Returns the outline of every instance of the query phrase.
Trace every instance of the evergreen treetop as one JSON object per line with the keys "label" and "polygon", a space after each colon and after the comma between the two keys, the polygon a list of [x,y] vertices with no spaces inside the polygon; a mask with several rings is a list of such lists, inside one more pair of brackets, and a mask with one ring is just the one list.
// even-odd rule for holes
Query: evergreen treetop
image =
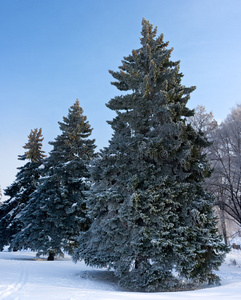
{"label": "evergreen treetop", "polygon": [[38,129],[40,130],[36,129],[32,130],[31,131],[28,137],[28,142],[22,147],[27,150],[24,155],[20,156],[19,157],[20,160],[30,159],[32,162],[38,162],[43,160],[46,155],[44,155],[44,151],[42,149],[42,142],[44,138],[42,136],[42,128]]}
{"label": "evergreen treetop", "polygon": [[54,147],[51,153],[51,157],[55,157],[53,158],[65,161],[76,159],[88,160],[93,157],[94,150],[96,147],[94,144],[95,140],[88,139],[92,132],[92,128],[87,120],[87,117],[83,115],[83,110],[80,106],[79,100],[77,99],[74,104],[74,105],[69,108],[68,116],[63,118],[63,122],[58,122],[60,130],[63,132],[56,137],[55,141],[48,143]]}

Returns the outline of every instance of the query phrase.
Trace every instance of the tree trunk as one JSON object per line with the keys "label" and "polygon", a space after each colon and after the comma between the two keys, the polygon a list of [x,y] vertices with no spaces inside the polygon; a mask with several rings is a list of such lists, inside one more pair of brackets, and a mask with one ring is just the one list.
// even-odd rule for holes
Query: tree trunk
{"label": "tree trunk", "polygon": [[54,261],[55,253],[55,251],[51,251],[50,250],[49,255],[47,259],[49,261]]}
{"label": "tree trunk", "polygon": [[228,245],[227,232],[225,218],[225,214],[223,209],[220,209],[220,219],[221,223],[222,233],[224,239],[225,245]]}
{"label": "tree trunk", "polygon": [[135,260],[135,269],[138,269],[141,263],[146,260],[146,258],[140,255],[138,255]]}

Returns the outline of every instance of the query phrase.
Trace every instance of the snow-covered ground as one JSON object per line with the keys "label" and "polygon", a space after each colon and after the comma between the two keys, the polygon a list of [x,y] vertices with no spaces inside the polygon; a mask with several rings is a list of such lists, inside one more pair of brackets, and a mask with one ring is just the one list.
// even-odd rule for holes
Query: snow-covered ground
{"label": "snow-covered ground", "polygon": [[27,251],[15,252],[7,252],[7,250],[0,253],[0,299],[22,300],[50,300],[54,299],[59,300],[75,300],[79,299],[94,300],[123,300],[127,299],[136,300],[171,300],[175,299],[182,300],[217,300],[228,300],[241,299],[241,250],[234,250],[227,255],[225,263],[221,267],[218,273],[222,281],[222,286],[205,287],[199,290],[169,293],[133,293],[120,290],[111,272],[96,269],[88,267],[82,262],[74,264],[69,257],[52,261],[46,261],[46,258],[42,259],[37,259],[35,253]]}

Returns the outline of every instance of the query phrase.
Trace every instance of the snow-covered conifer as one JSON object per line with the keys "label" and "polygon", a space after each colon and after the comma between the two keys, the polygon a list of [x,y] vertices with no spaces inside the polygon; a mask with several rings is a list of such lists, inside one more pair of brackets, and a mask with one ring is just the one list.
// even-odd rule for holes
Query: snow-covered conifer
{"label": "snow-covered conifer", "polygon": [[3,203],[0,208],[0,249],[2,250],[4,246],[10,244],[13,238],[13,235],[20,231],[23,225],[19,218],[21,215],[23,210],[29,202],[30,196],[35,190],[38,184],[41,170],[39,167],[42,163],[45,156],[42,147],[42,143],[43,139],[42,134],[42,129],[33,129],[28,137],[28,142],[22,147],[27,150],[25,151],[24,155],[19,155],[19,160],[30,160],[23,166],[18,168],[19,171],[16,176],[16,180],[5,191],[5,195],[10,198]]}
{"label": "snow-covered conifer", "polygon": [[213,272],[222,262],[225,250],[216,229],[216,222],[212,212],[213,198],[206,193],[202,186],[203,180],[210,170],[201,149],[209,143],[190,126],[185,119],[194,113],[186,106],[194,87],[188,88],[181,84],[182,75],[179,70],[179,62],[170,61],[172,49],[168,49],[168,43],[163,41],[163,35],[156,37],[157,31],[149,22],[143,19],[142,28],[141,47],[123,59],[122,64],[117,72],[109,71],[116,81],[112,82],[123,94],[108,101],[107,107],[116,112],[117,116],[109,123],[115,131],[108,147],[103,150],[93,169],[92,175],[95,182],[91,189],[88,204],[93,222],[89,230],[80,236],[80,245],[74,256],[74,260],[84,259],[86,263],[92,266],[113,268],[123,287],[141,291],[149,291],[181,289],[183,282],[201,283],[206,281],[213,282],[219,280]]}
{"label": "snow-covered conifer", "polygon": [[89,187],[89,175],[88,166],[90,162],[95,156],[94,149],[95,149],[94,140],[89,139],[92,130],[77,99],[73,106],[70,107],[68,116],[63,118],[63,122],[59,122],[61,133],[51,144],[53,148],[45,164],[40,184],[37,189],[32,195],[31,200],[20,219],[24,224],[24,228],[14,239],[13,246],[20,248],[29,248],[41,254],[49,254],[49,260],[52,260],[56,254],[62,254],[64,250],[71,254],[76,245],[76,237],[82,231],[86,230],[89,225],[89,220],[86,214],[85,196],[84,193]]}

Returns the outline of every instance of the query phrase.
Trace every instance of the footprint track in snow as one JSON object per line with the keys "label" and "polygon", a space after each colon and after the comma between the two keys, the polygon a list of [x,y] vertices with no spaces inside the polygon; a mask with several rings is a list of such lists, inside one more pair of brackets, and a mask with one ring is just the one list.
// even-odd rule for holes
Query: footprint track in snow
{"label": "footprint track in snow", "polygon": [[18,295],[17,294],[24,286],[27,282],[28,278],[28,273],[25,266],[24,262],[21,262],[19,265],[20,269],[20,273],[17,281],[12,284],[5,289],[6,290],[0,291],[0,300],[9,299],[13,300],[17,300],[20,299]]}

